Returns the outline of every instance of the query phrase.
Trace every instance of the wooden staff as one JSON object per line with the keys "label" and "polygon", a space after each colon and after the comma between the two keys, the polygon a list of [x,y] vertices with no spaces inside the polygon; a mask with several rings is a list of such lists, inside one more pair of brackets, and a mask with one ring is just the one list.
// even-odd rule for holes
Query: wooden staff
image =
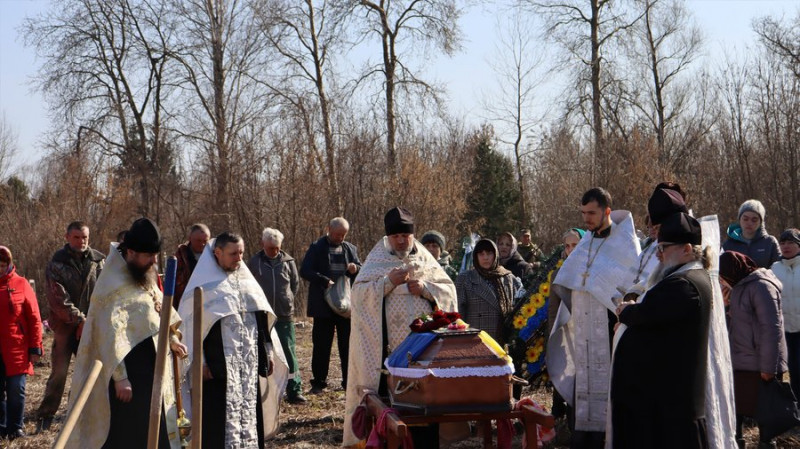
{"label": "wooden staff", "polygon": [[101,372],[103,364],[100,360],[95,360],[92,364],[87,378],[81,388],[75,402],[70,410],[65,423],[56,441],[53,446],[53,449],[63,449],[77,422],[95,384]]}
{"label": "wooden staff", "polygon": [[191,348],[193,356],[191,379],[192,413],[192,430],[191,447],[194,449],[201,449],[202,443],[202,406],[203,394],[202,339],[203,306],[204,298],[202,287],[196,287],[194,291],[193,314],[193,348]]}
{"label": "wooden staff", "polygon": [[172,306],[172,299],[174,294],[177,260],[174,256],[167,260],[164,287],[164,295],[161,309],[156,361],[150,404],[150,412],[147,449],[157,449],[159,437],[162,406],[162,388],[167,359],[167,348],[169,337]]}

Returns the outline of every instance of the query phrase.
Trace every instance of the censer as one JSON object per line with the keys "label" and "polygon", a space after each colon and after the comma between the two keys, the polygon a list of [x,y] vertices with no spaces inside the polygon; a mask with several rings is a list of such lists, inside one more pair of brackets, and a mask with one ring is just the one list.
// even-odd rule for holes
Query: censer
{"label": "censer", "polygon": [[191,422],[186,416],[183,406],[180,385],[180,373],[177,355],[173,354],[173,370],[176,398],[176,402],[178,413],[177,423],[180,439],[181,447],[185,448],[190,446],[189,439],[192,427]]}

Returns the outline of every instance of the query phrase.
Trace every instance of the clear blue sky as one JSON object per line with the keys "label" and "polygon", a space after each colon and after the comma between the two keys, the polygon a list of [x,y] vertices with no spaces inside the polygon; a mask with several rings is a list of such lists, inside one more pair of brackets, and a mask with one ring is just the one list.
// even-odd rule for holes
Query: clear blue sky
{"label": "clear blue sky", "polygon": [[[29,81],[37,67],[37,61],[31,51],[23,47],[17,29],[24,17],[37,14],[50,6],[50,0],[0,0],[0,112],[18,133],[20,151],[16,161],[17,166],[35,163],[41,155],[41,137],[49,127],[48,112],[42,98],[30,90]],[[495,25],[498,8],[494,6],[477,6],[470,9],[461,22],[465,38],[463,51],[452,58],[439,57],[431,66],[430,75],[447,87],[452,113],[464,115],[470,122],[479,122],[481,118],[479,100],[491,81],[492,73],[485,62],[494,50],[496,36]],[[795,0],[687,0],[687,5],[706,36],[706,61],[715,59],[726,52],[741,55],[754,40],[751,24],[753,18],[766,15],[794,17],[800,4]]]}

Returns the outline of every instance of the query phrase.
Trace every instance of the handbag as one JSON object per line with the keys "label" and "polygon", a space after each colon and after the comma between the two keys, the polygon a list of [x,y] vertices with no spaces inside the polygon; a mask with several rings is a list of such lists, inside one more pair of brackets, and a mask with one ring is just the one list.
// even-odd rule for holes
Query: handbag
{"label": "handbag", "polygon": [[331,287],[325,290],[324,297],[326,302],[335,313],[345,318],[350,318],[351,313],[350,306],[351,288],[349,278],[345,275],[338,278]]}
{"label": "handbag", "polygon": [[758,401],[756,412],[756,420],[759,426],[760,440],[769,441],[790,429],[800,424],[800,414],[796,399],[789,385],[774,378],[769,381],[763,381],[759,383]]}

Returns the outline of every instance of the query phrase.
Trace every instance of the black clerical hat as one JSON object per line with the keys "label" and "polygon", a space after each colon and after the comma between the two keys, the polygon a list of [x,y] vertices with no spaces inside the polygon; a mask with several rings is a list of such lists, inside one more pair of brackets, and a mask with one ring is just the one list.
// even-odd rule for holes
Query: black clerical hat
{"label": "black clerical hat", "polygon": [[162,238],[157,225],[151,220],[147,218],[140,218],[135,221],[125,235],[124,244],[127,248],[137,252],[148,253],[156,253],[160,252],[162,243]]}
{"label": "black clerical hat", "polygon": [[684,199],[680,193],[675,190],[660,188],[654,191],[648,202],[648,212],[652,224],[657,225],[661,224],[668,217],[673,214],[680,212],[686,213],[688,210]]}
{"label": "black clerical hat", "polygon": [[401,207],[396,207],[389,210],[386,214],[384,219],[386,235],[399,234],[414,234],[414,218],[412,213],[406,209]]}
{"label": "black clerical hat", "polygon": [[702,242],[702,236],[701,227],[698,221],[693,217],[683,212],[679,212],[671,215],[664,219],[661,223],[658,235],[658,242],[683,243],[688,243],[694,245],[700,245]]}

